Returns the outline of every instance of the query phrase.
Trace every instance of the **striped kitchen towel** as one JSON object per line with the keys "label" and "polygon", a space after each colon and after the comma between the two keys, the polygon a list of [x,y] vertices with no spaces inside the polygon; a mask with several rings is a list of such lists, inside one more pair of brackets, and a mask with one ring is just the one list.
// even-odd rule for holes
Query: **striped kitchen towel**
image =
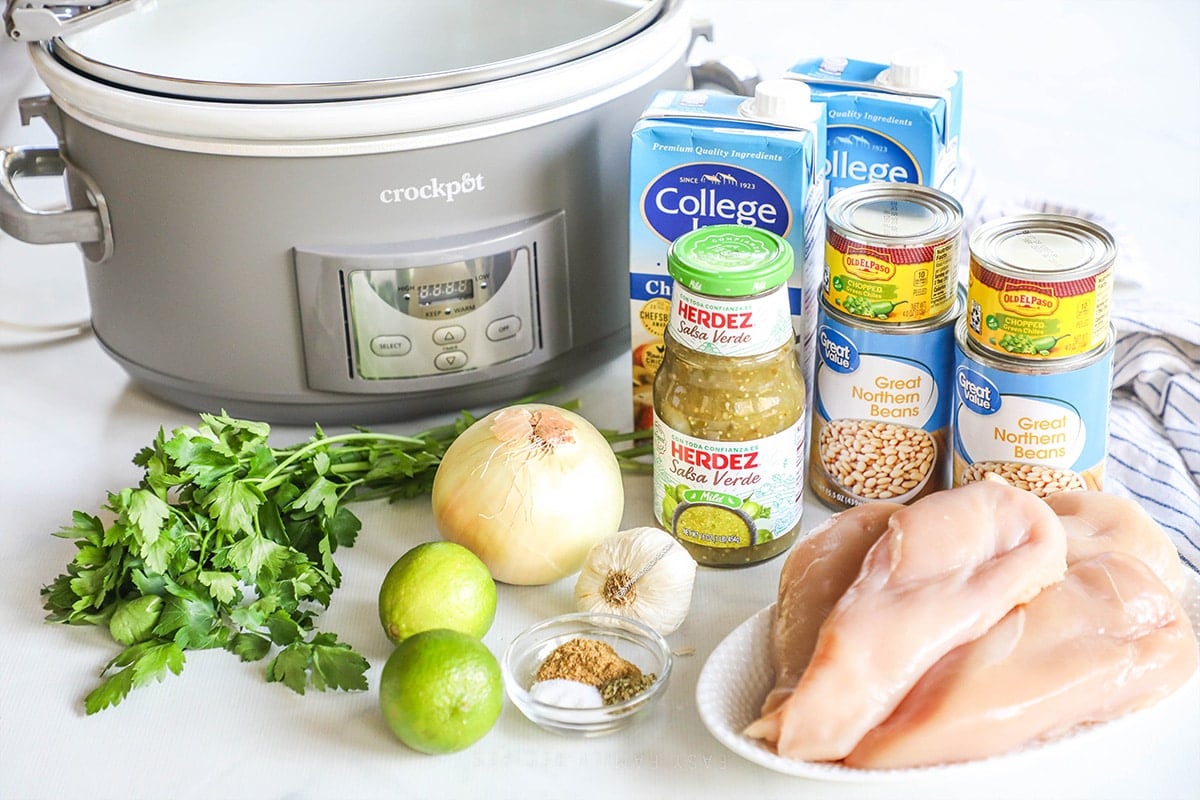
{"label": "striped kitchen towel", "polygon": [[1160,523],[1176,543],[1185,565],[1200,573],[1200,323],[1189,320],[1165,301],[1123,298],[1113,313],[1117,333],[1114,357],[1113,395],[1110,422],[1109,451],[1105,488],[1112,493],[1134,498]]}
{"label": "striped kitchen towel", "polygon": [[[1175,543],[1186,566],[1200,573],[1200,323],[1188,319],[1165,299],[1147,299],[1144,292],[1146,271],[1139,247],[1126,228],[1117,221],[1085,209],[1032,198],[1003,198],[987,190],[975,165],[965,158],[959,174],[959,198],[963,206],[967,235],[980,224],[997,217],[1021,213],[1055,213],[1087,218],[1108,230],[1116,240],[1118,253],[1114,269],[1113,321],[1116,331],[1108,456],[1104,488],[1112,494],[1133,498],[1157,520]],[[966,253],[959,273],[966,282]]]}

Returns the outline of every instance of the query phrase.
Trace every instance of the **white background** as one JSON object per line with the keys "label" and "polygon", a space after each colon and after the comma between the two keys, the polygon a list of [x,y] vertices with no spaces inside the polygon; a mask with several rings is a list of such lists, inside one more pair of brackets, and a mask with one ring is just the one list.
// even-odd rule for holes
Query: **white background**
{"label": "white background", "polygon": [[[696,654],[680,658],[669,691],[655,715],[619,736],[589,741],[560,740],[529,725],[510,705],[487,738],[462,754],[435,758],[416,755],[390,739],[372,693],[295,696],[224,652],[192,653],[183,675],[136,693],[116,709],[85,718],[80,701],[116,648],[97,630],[43,625],[38,589],[61,571],[73,553],[69,542],[51,537],[75,509],[97,512],[105,494],[138,478],[130,459],[158,430],[196,422],[194,412],[169,406],[132,385],[89,336],[52,340],[5,332],[0,339],[0,799],[75,797],[114,798],[628,797],[1001,798],[1192,798],[1200,770],[1200,710],[1190,708],[1037,758],[896,784],[823,783],[774,774],[727,752],[707,733],[696,714],[693,692],[705,656],[736,625],[773,600],[780,560],[737,572],[700,570],[691,616],[670,642]],[[963,147],[997,197],[1040,198],[1078,205],[1116,221],[1141,256],[1122,264],[1126,284],[1200,308],[1200,154],[1195,143],[1200,120],[1200,5],[1189,0],[948,2],[710,0],[692,3],[693,15],[712,19],[717,39],[696,54],[748,56],[770,78],[801,58],[832,54],[886,61],[896,49],[934,48],[966,75]],[[340,553],[345,579],[322,623],[356,645],[372,661],[372,686],[389,649],[375,618],[375,593],[386,569],[406,548],[436,536],[424,503],[359,508],[366,526],[356,548]],[[87,302],[78,253],[70,246],[34,247],[0,236],[0,319],[41,324],[87,318]],[[500,612],[486,641],[497,654],[524,624],[571,609],[571,579],[546,587],[501,587]],[[39,93],[17,48],[0,44],[0,145],[52,142],[44,126],[19,127],[14,98]],[[599,426],[624,425],[627,385],[623,358],[596,368],[567,388]],[[626,480],[626,525],[650,522],[647,478]],[[281,442],[306,437],[308,430],[276,428]],[[806,527],[828,514],[810,502]],[[406,432],[426,426],[426,420],[386,427]],[[1179,718],[1177,727],[1155,729],[1154,720]]]}

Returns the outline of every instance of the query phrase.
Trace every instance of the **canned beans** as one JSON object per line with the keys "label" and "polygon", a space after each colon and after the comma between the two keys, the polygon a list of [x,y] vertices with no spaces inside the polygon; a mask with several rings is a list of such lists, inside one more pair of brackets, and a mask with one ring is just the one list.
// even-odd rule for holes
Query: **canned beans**
{"label": "canned beans", "polygon": [[900,497],[920,487],[932,471],[936,460],[937,450],[932,436],[922,429],[869,420],[837,419],[825,424],[819,444],[821,462],[827,474],[854,496],[867,500],[884,500]]}
{"label": "canned beans", "polygon": [[961,483],[967,483],[984,479],[990,474],[1000,477],[1011,485],[1042,497],[1061,491],[1082,490],[1087,488],[1082,477],[1075,472],[1046,465],[1025,463],[992,461],[973,463],[965,468],[961,477]]}
{"label": "canned beans", "polygon": [[1105,345],[1083,355],[1052,360],[1020,360],[980,349],[967,334],[968,319],[961,319],[956,328],[953,482],[957,486],[994,474],[1041,497],[1062,490],[1103,489],[1111,393],[1114,334],[1110,326]]}
{"label": "canned beans", "polygon": [[823,503],[838,510],[881,499],[905,503],[950,485],[949,428],[951,415],[954,323],[962,308],[962,302],[937,319],[905,323],[886,323],[863,321],[834,307],[823,299],[819,309],[812,431],[809,444],[809,485]]}

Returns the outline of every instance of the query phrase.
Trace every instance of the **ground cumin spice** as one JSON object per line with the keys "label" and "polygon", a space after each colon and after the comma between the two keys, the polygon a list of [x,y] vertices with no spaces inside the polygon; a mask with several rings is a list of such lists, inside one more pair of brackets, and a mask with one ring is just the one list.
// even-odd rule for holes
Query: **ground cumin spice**
{"label": "ground cumin spice", "polygon": [[576,638],[564,643],[551,652],[538,669],[535,680],[566,679],[588,684],[598,688],[607,682],[619,678],[639,678],[642,673],[637,666],[619,656],[609,644],[592,639]]}

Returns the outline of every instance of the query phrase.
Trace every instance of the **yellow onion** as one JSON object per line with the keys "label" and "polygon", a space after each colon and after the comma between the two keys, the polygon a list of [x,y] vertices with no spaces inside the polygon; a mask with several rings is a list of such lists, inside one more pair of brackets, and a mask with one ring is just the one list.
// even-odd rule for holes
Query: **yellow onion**
{"label": "yellow onion", "polygon": [[433,517],[442,537],[467,547],[483,561],[496,581],[521,585],[545,585],[579,571],[591,548],[603,538],[618,532],[623,512],[623,487],[621,469],[608,441],[582,416],[555,406],[527,402],[495,411],[472,425],[449,446],[432,481]]}

